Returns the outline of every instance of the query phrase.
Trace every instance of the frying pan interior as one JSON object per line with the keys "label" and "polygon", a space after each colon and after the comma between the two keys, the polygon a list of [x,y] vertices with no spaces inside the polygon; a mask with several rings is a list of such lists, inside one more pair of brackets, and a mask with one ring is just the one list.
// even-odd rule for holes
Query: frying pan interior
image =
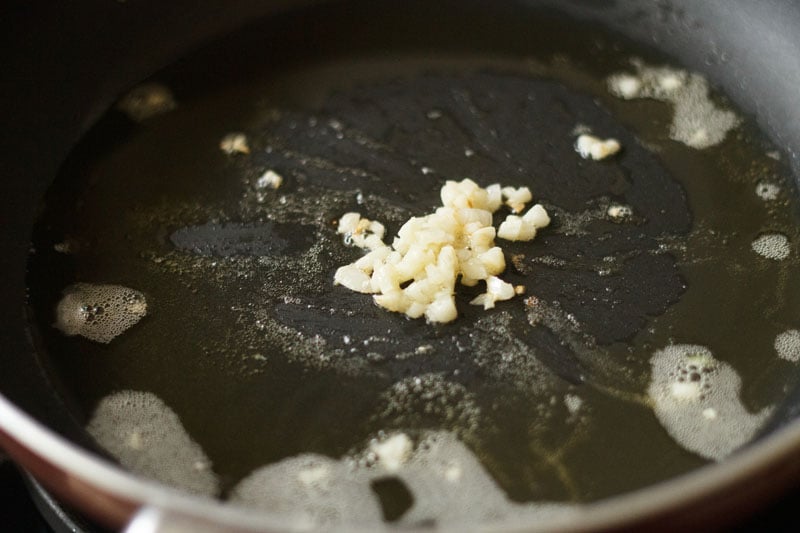
{"label": "frying pan interior", "polygon": [[[27,280],[37,355],[6,361],[14,375],[57,393],[33,397],[4,384],[3,391],[59,431],[94,449],[82,429],[99,400],[123,388],[152,392],[178,413],[184,426],[212,459],[223,497],[254,468],[308,451],[338,457],[360,449],[378,431],[453,431],[472,448],[512,500],[591,501],[658,482],[726,455],[677,444],[646,398],[652,355],[670,344],[708,346],[724,364],[718,376],[741,375],[740,408],[764,430],[777,428],[794,416],[795,366],[773,354],[775,337],[797,327],[796,260],[767,263],[751,247],[757,236],[778,234],[796,244],[797,213],[792,168],[798,134],[784,87],[799,74],[781,43],[770,43],[781,74],[763,67],[758,48],[737,25],[761,25],[770,9],[725,9],[721,3],[598,6],[559,2],[559,13],[545,1],[492,6],[491,25],[478,3],[443,3],[414,10],[406,4],[338,3],[266,18],[190,54],[151,78],[173,90],[179,106],[152,121],[137,123],[114,108],[95,123],[65,161],[41,208]],[[340,242],[331,223],[346,211],[360,210],[396,231],[405,219],[431,210],[444,179],[529,186],[553,215],[553,225],[531,245],[508,244],[509,281],[526,286],[530,296],[486,313],[467,304],[476,292],[459,297],[459,323],[437,327],[391,315],[329,282],[336,267],[359,256]],[[650,65],[671,64],[702,72],[723,91],[711,96],[718,107],[735,109],[743,122],[719,145],[699,151],[668,139],[669,109],[659,102],[620,102],[607,91],[606,76],[631,69],[633,55]],[[149,318],[107,346],[64,336],[50,326],[62,289],[74,282],[121,283],[146,293]],[[625,150],[611,162],[582,161],[573,150],[576,127],[619,139]],[[103,94],[95,110],[168,61],[139,60]],[[233,130],[247,133],[252,152],[232,158],[217,149],[220,137]],[[276,169],[286,180],[278,192],[265,196],[255,182],[264,169]],[[16,185],[36,203],[59,157],[48,168],[40,163],[41,182]],[[782,191],[778,201],[768,205],[754,191],[765,179]],[[62,135],[61,155],[84,127],[70,123]],[[609,216],[610,205],[630,206],[634,215],[621,221]],[[769,3],[787,25],[786,5]]]}

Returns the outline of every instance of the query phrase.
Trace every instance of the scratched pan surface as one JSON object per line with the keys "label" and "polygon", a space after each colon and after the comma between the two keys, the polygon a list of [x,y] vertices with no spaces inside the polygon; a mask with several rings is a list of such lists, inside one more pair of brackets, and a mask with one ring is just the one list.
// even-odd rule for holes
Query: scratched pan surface
{"label": "scratched pan surface", "polygon": [[[670,108],[656,101],[622,102],[607,93],[606,76],[629,68],[633,55],[657,65],[668,60],[599,31],[546,13],[499,13],[488,28],[477,10],[453,13],[453,32],[422,10],[372,12],[365,6],[347,12],[326,8],[274,18],[212,44],[153,77],[173,90],[179,106],[139,124],[112,109],[75,150],[50,191],[35,234],[28,281],[43,363],[79,422],[85,424],[100,398],[119,390],[151,391],[172,408],[212,461],[224,493],[257,467],[308,451],[337,457],[359,449],[380,430],[451,429],[474,451],[503,490],[514,500],[590,501],[655,483],[709,462],[679,445],[655,416],[647,394],[653,352],[673,343],[703,344],[742,377],[740,400],[750,414],[782,405],[795,386],[795,365],[775,355],[775,336],[798,326],[800,296],[795,253],[783,261],[769,261],[753,252],[751,242],[763,232],[778,232],[797,243],[795,190],[789,171],[746,119],[718,146],[698,151],[668,139]],[[459,320],[438,327],[378,309],[368,297],[332,285],[333,271],[361,255],[338,237],[333,222],[349,210],[384,222],[391,236],[408,217],[431,212],[444,179],[528,186],[553,215],[553,223],[531,243],[502,243],[509,266],[503,278],[526,287],[528,293],[485,312],[468,304],[476,290],[458,294]],[[149,316],[107,346],[63,335],[51,326],[62,289],[73,282],[120,283],[144,292]],[[602,163],[584,160],[572,149],[578,125],[619,140],[625,149]],[[233,130],[247,133],[251,153],[230,156],[218,149],[220,139]],[[257,178],[268,168],[281,173],[285,183],[276,191],[258,189]],[[756,194],[757,184],[766,179],[780,187],[777,199],[766,201]],[[620,221],[606,215],[612,203],[631,206],[633,216]],[[69,254],[53,249],[59,243],[69,243]],[[723,95],[714,95],[717,106],[727,106]]]}

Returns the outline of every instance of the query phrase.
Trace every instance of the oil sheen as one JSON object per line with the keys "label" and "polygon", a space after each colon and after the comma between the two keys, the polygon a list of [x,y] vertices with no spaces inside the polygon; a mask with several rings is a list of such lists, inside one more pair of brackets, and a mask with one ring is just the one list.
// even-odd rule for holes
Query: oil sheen
{"label": "oil sheen", "polygon": [[[258,22],[197,51],[146,80],[103,117],[76,147],[48,194],[33,239],[28,285],[43,365],[90,434],[126,467],[188,490],[286,514],[316,524],[387,520],[410,524],[531,519],[658,482],[727,456],[766,429],[795,385],[800,307],[796,188],[779,151],[702,78],[661,56],[552,13],[498,12],[490,28],[476,6],[449,12],[391,8],[380,12],[366,3],[346,13],[322,6]],[[504,242],[506,280],[527,292],[486,311],[467,304],[481,289],[457,296],[458,320],[435,326],[378,308],[369,297],[332,284],[334,271],[362,254],[338,235],[334,222],[352,210],[385,225],[388,243],[406,219],[430,212],[446,179],[529,188],[553,219],[532,242]],[[67,289],[72,323],[102,308],[90,296],[109,286],[131,291],[147,307],[102,343],[55,328]],[[618,140],[622,150],[602,160],[583,159],[573,146],[581,133]],[[499,210],[495,226],[509,213]]]}

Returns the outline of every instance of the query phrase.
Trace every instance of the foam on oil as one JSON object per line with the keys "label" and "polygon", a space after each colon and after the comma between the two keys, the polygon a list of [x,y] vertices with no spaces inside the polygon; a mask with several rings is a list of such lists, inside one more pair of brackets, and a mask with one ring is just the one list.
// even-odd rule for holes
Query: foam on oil
{"label": "foam on oil", "polygon": [[[404,484],[412,497],[412,505],[395,524],[401,527],[414,527],[420,524],[434,524],[441,527],[473,528],[493,524],[514,525],[569,513],[569,506],[552,503],[521,504],[510,501],[471,451],[454,435],[445,431],[422,432],[414,442],[404,433],[395,433],[373,441],[368,448],[337,460],[313,454],[299,455],[256,470],[234,488],[231,499],[232,504],[254,506],[270,511],[308,527],[340,527],[350,524],[373,527],[381,527],[383,517],[379,502],[370,488],[371,482],[391,476]],[[402,455],[395,454],[389,464],[374,452],[377,443],[385,445],[394,441],[402,441],[404,448]]]}
{"label": "foam on oil", "polygon": [[177,414],[152,393],[135,391],[120,391],[105,398],[97,405],[87,426],[87,431],[108,452],[134,473],[192,493],[208,496],[216,496],[219,492],[219,481],[212,468],[212,463],[202,449],[186,431]]}
{"label": "foam on oil", "polygon": [[672,345],[656,352],[651,359],[652,373],[648,393],[653,401],[656,415],[669,434],[684,448],[710,459],[721,460],[750,440],[762,426],[771,412],[771,408],[765,408],[755,413],[750,413],[741,402],[741,378],[731,366],[716,359],[706,347],[694,345]]}

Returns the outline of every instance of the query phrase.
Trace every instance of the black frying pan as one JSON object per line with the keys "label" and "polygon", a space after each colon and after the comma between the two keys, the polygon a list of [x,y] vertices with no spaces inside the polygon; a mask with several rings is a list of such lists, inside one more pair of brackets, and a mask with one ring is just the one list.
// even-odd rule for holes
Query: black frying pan
{"label": "black frying pan", "polygon": [[[369,81],[352,90],[355,96],[343,90],[336,96],[316,105],[315,113],[321,117],[346,116],[358,130],[373,139],[390,139],[387,150],[365,150],[362,144],[332,146],[324,140],[325,126],[316,126],[298,131],[291,124],[308,122],[308,110],[247,126],[257,142],[265,146],[271,143],[283,143],[283,153],[301,153],[334,163],[340,168],[365,168],[366,175],[354,174],[335,184],[345,192],[357,189],[379,198],[384,192],[383,182],[375,184],[374,176],[388,177],[395,206],[400,206],[392,222],[397,223],[402,215],[424,207],[425,197],[418,192],[435,193],[438,181],[419,171],[421,163],[410,160],[409,154],[423,154],[432,168],[446,168],[445,175],[463,173],[480,174],[488,179],[499,172],[526,180],[532,168],[544,161],[546,170],[531,181],[537,190],[559,191],[546,199],[553,206],[575,211],[598,198],[629,195],[633,200],[635,211],[651,222],[643,225],[620,225],[607,221],[593,226],[583,235],[570,235],[557,223],[538,252],[515,265],[516,271],[510,274],[523,281],[534,275],[537,280],[537,296],[546,301],[564,300],[565,313],[577,315],[578,321],[586,325],[597,342],[605,346],[627,340],[683,295],[683,279],[675,259],[691,262],[698,256],[682,257],[673,249],[670,254],[655,254],[666,232],[679,241],[685,235],[692,220],[685,192],[668,175],[678,169],[693,169],[692,162],[672,159],[673,168],[664,168],[660,161],[638,146],[633,137],[583,95],[575,94],[558,84],[523,80],[506,66],[482,65],[480,69],[456,69],[456,73],[419,74],[419,67],[412,65],[408,69],[416,72],[410,81]],[[364,336],[377,329],[402,328],[403,336],[391,347],[401,353],[412,351],[418,335],[423,334],[436,348],[436,358],[405,358],[380,364],[372,380],[376,395],[389,384],[405,376],[421,373],[463,371],[458,380],[464,386],[479,384],[479,393],[487,397],[500,397],[514,405],[516,389],[482,385],[487,383],[485,365],[471,357],[459,359],[458,338],[468,338],[465,331],[430,330],[420,333],[418,326],[406,324],[369,307],[365,308],[354,296],[320,288],[313,301],[316,306],[310,316],[307,311],[299,312],[296,303],[277,304],[281,323],[310,334],[321,330],[328,340],[348,334]],[[166,225],[170,228],[159,245],[205,261],[207,257],[227,258],[267,257],[304,251],[309,247],[319,228],[320,216],[326,222],[335,216],[335,210],[310,206],[314,215],[301,220],[299,232],[283,226],[295,214],[288,208],[283,220],[266,222],[258,206],[245,204],[237,213],[223,213],[219,221],[208,222],[212,217],[206,212],[174,215],[168,212],[162,219],[150,220],[156,226]],[[599,366],[592,350],[579,333],[549,327],[515,332],[515,338],[522,338],[528,347],[536,347],[538,366],[533,370],[553,373],[567,389],[588,384],[598,389],[613,387],[624,390],[626,383],[610,379],[623,366],[618,360]],[[792,145],[788,141],[790,121],[772,122],[771,117],[780,115],[782,103],[791,101],[791,95],[770,94],[775,108],[754,109],[747,104],[754,101],[739,93],[746,88],[726,84],[724,76],[737,67],[729,67],[718,73],[718,57],[712,53],[701,58],[670,48],[689,44],[682,39],[701,36],[706,26],[693,27],[691,16],[666,8],[661,8],[665,21],[656,16],[653,23],[659,28],[671,29],[673,37],[665,43],[664,48],[691,68],[697,68],[708,74],[711,80],[721,84],[727,94],[744,112],[753,112],[764,130],[781,149]],[[49,322],[44,309],[51,308],[60,287],[70,278],[90,279],[97,261],[70,263],[69,268],[55,267],[59,259],[47,250],[47,245],[60,236],[52,233],[63,230],[66,221],[75,220],[69,206],[54,214],[51,205],[70,205],[62,200],[73,193],[68,186],[50,196],[46,217],[34,238],[37,249],[44,251],[31,262],[31,279],[40,281],[32,286],[32,303],[40,324]],[[539,131],[550,131],[557,137],[569,136],[568,127],[580,118],[612,131],[628,147],[622,160],[626,171],[638,176],[628,184],[619,169],[609,165],[577,165],[568,145],[535,144],[531,147],[523,140]],[[59,431],[92,446],[73,424],[76,419],[79,427],[90,405],[105,392],[100,385],[82,400],[73,400],[67,391],[77,383],[83,386],[87,370],[58,361],[45,364],[52,378],[63,391],[55,400],[58,406],[64,398],[75,411],[84,415],[58,417],[51,423]],[[244,174],[262,166],[279,166],[298,181],[295,185],[314,192],[321,186],[330,187],[333,180],[329,168],[321,167],[312,172],[302,173],[303,162],[275,156],[260,155],[245,163],[239,162],[226,168]],[[119,118],[111,116],[106,118],[63,168],[69,179],[92,179],[82,152],[96,153],[108,149],[109,132],[122,137],[130,126]],[[498,10],[494,19],[500,27],[514,27],[518,30],[505,39],[492,40],[492,29],[487,30],[474,46],[495,46],[512,54],[524,53],[532,37],[519,37],[537,18],[512,21],[517,13]],[[157,358],[150,363],[142,360],[134,380],[153,383],[147,372],[179,376],[192,372],[194,386],[203,388],[219,378],[218,368],[208,368],[204,377],[203,370],[189,370],[193,362],[186,353],[185,363],[176,362],[165,368]],[[312,446],[331,454],[344,453],[356,441],[352,436],[361,430],[366,437],[368,429],[348,424],[346,415],[339,432],[323,433],[310,429]],[[439,140],[436,135],[446,134],[445,139],[457,138],[460,132],[467,141],[474,140],[483,154],[489,155],[506,150],[513,158],[485,157],[479,166],[452,156],[462,143],[435,145],[438,150],[424,151]],[[457,123],[434,128],[418,127],[411,118],[432,107],[448,110]],[[517,490],[519,498],[538,497],[557,499],[564,496],[564,487],[555,483],[551,489],[543,488],[540,493],[527,494],[523,488],[514,487],[513,475],[496,465],[493,473],[506,481],[508,490]],[[618,276],[598,281],[593,265],[607,255],[624,252],[626,259]],[[479,102],[480,114],[458,116],[456,112],[464,98],[487,93],[487,87],[497,94],[499,103]],[[195,67],[189,60],[183,64],[182,80],[187,80],[186,96],[190,98],[191,89],[199,80],[208,83],[207,74],[196,67],[200,60],[195,60]],[[314,14],[279,20],[283,24],[302,26],[312,19],[322,31],[327,27],[321,21],[338,15],[343,8],[337,6],[315,20]],[[301,434],[297,443],[283,443],[281,448],[267,452],[266,457],[277,458],[298,452],[310,437]],[[328,308],[335,305],[363,312],[362,320],[357,321],[344,317],[332,320],[325,316]],[[50,421],[54,407],[42,402],[43,396],[29,399],[35,403],[22,404],[35,415]],[[530,118],[521,122],[514,112],[516,106],[534,91],[542,100],[529,108]],[[384,46],[403,46],[402,31],[407,21],[401,17],[391,25],[397,33],[386,32]],[[296,398],[300,410],[317,395],[322,395],[340,385],[342,377],[336,375],[336,385],[320,381],[317,390],[310,390],[311,398]],[[339,414],[345,405],[357,412],[347,393],[339,400],[330,402],[328,409]],[[359,46],[359,37],[371,42],[382,40],[366,29],[341,46]],[[213,313],[217,301],[230,302],[231,294],[210,294],[205,311]],[[630,488],[624,484],[581,496],[589,500]],[[745,164],[753,156],[743,144],[732,159],[732,164]],[[552,256],[571,259],[582,257],[579,261],[569,261],[565,268],[551,268],[545,259]],[[91,259],[106,257],[109,252],[124,254],[132,247],[104,244],[109,247]],[[184,400],[174,399],[171,404],[196,400],[198,389],[186,391],[175,391],[175,395],[184,395]],[[597,295],[605,292],[610,283],[611,292],[623,293],[614,299],[594,304]],[[465,306],[466,322],[473,328],[483,328],[480,319]],[[112,267],[103,274],[125,278],[130,266]],[[244,473],[255,465],[244,461],[230,472],[231,479]],[[558,187],[568,176],[581,175],[582,182],[566,188]],[[379,13],[368,10],[363,14],[355,12],[356,28],[358,20],[374,20]],[[239,65],[230,67],[229,76],[250,74],[246,66]],[[433,45],[441,47],[453,41],[451,35],[432,38]],[[762,82],[767,74],[759,71],[747,78],[751,83]],[[44,327],[41,341],[46,348],[54,332]],[[444,11],[430,15],[435,22],[440,17],[462,21]],[[95,347],[75,342],[72,349],[91,352]],[[217,443],[217,455],[230,448],[228,440]],[[652,198],[668,198],[666,214],[661,212],[663,202],[654,203]],[[702,463],[690,457],[682,468],[689,469]],[[242,403],[250,398],[244,389],[234,393]],[[340,194],[336,208],[352,208]],[[227,391],[241,376],[237,367],[232,381],[224,386]],[[264,35],[254,30],[245,40],[256,41]],[[114,240],[99,231],[96,238],[102,243]],[[377,102],[380,108],[376,111],[363,105],[364,101]],[[16,400],[13,383],[8,385],[7,394]],[[779,414],[772,425],[780,428],[784,415]],[[622,20],[630,20],[616,12],[614,28]],[[538,35],[542,46],[548,41],[546,31]],[[730,55],[719,52],[725,59],[721,64],[728,65],[732,60]],[[80,235],[83,230],[79,221],[71,230]],[[277,278],[277,282],[289,285],[297,280]],[[751,295],[763,292],[763,287],[753,286]],[[562,131],[554,131],[547,126],[560,123]],[[392,126],[400,132],[393,136],[385,131]],[[586,15],[596,12],[589,8],[581,8],[580,12]],[[154,227],[144,224],[139,230],[146,233]],[[215,194],[214,186],[208,184],[207,195]],[[503,346],[497,354],[507,353],[511,348]],[[719,193],[713,190],[706,192],[709,199]],[[490,334],[490,342],[503,343],[503,338],[493,339]],[[518,307],[515,312],[524,320],[523,311]],[[20,370],[12,370],[18,377],[24,370],[24,364]],[[731,16],[739,22],[742,11]],[[290,30],[286,30],[288,43],[292,43]],[[323,413],[317,422],[322,424],[327,415]],[[598,240],[599,235],[612,235],[608,239]],[[32,194],[31,201],[38,199],[42,194]],[[340,261],[348,257],[344,253],[336,258]],[[274,57],[282,58],[281,50],[277,50]],[[278,298],[278,292],[267,294],[272,298]],[[434,34],[431,27],[422,35]],[[543,474],[534,468],[532,476]],[[286,241],[286,245],[277,246],[273,243]],[[648,21],[647,14],[641,13],[642,20]],[[698,315],[707,314],[708,310],[699,310]],[[309,131],[318,134],[310,140]],[[351,21],[354,13],[350,11],[347,18]],[[30,389],[35,381],[22,387]],[[99,370],[93,362],[90,366],[95,371]],[[628,27],[637,30],[646,25]],[[781,70],[782,75],[788,71],[784,65]],[[546,437],[558,439],[558,433]],[[153,292],[158,293],[161,287],[155,286]],[[656,472],[650,482],[660,477]],[[720,43],[728,33],[718,37]],[[372,403],[367,394],[365,404]],[[294,54],[298,49],[287,46]],[[408,20],[416,20],[414,15],[409,15]],[[301,279],[301,284],[314,281]],[[122,156],[120,167],[126,166]],[[790,79],[789,73],[781,81]],[[125,79],[139,79],[141,75]],[[772,84],[772,91],[780,84]],[[145,142],[159,142],[157,138]],[[730,313],[732,320],[738,315]]]}

